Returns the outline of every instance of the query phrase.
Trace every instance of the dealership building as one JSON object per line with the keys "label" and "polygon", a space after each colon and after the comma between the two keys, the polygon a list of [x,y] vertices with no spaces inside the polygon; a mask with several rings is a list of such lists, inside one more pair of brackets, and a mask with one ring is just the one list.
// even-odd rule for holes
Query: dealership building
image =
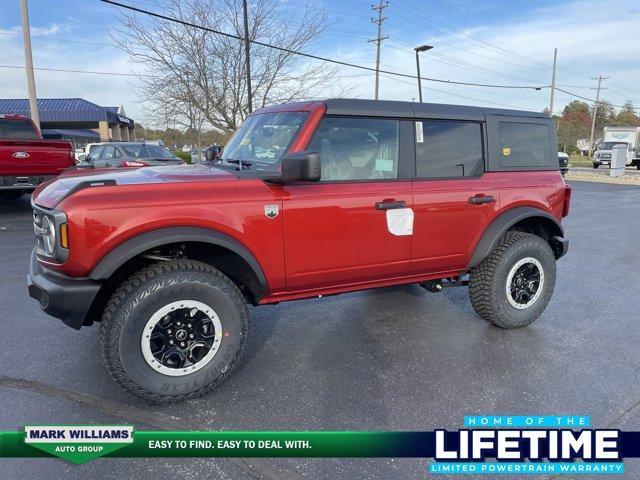
{"label": "dealership building", "polygon": [[[123,107],[103,107],[81,98],[53,98],[49,99],[38,99],[38,107],[43,138],[67,140],[71,141],[77,149],[87,143],[105,141],[125,141],[134,140],[134,121],[126,116]],[[0,114],[12,114],[30,116],[29,103],[27,99],[0,99]]]}

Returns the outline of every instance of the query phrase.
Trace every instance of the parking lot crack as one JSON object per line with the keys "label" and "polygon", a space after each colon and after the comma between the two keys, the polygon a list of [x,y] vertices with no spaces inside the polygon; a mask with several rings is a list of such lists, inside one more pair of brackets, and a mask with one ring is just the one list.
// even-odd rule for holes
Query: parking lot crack
{"label": "parking lot crack", "polygon": [[[182,418],[151,411],[131,405],[126,405],[84,393],[59,388],[34,380],[13,377],[5,375],[0,375],[0,388],[4,388],[32,392],[49,397],[61,399],[91,408],[98,409],[108,414],[126,419],[128,421],[146,425],[163,430],[199,430],[201,425]],[[228,461],[238,466],[253,478],[272,480],[297,480],[301,478],[297,473],[276,466],[270,459],[256,458],[247,459],[243,458],[224,458]]]}

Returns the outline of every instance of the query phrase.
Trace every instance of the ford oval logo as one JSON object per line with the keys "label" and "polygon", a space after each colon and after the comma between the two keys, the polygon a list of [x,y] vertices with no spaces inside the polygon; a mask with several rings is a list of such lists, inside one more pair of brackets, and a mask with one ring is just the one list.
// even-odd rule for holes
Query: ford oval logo
{"label": "ford oval logo", "polygon": [[15,158],[22,159],[29,158],[30,156],[31,155],[27,152],[19,151],[17,152],[15,152],[11,155]]}

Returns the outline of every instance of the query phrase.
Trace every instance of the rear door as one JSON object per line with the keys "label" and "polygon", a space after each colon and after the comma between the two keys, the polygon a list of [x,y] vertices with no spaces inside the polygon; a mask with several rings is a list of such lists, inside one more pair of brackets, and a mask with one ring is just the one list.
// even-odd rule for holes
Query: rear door
{"label": "rear door", "polygon": [[364,283],[404,276],[409,273],[411,254],[412,198],[410,173],[407,168],[411,161],[406,146],[412,135],[411,122],[392,119],[337,116],[323,118],[307,150],[320,152],[322,164],[322,178],[320,182],[285,185],[283,191],[286,285],[290,291]]}
{"label": "rear door", "polygon": [[424,118],[415,121],[416,178],[413,184],[415,223],[412,250],[412,263],[411,270],[412,274],[443,273],[465,269],[470,259],[474,247],[485,229],[497,214],[499,207],[499,189],[493,175],[485,173],[486,143],[486,129],[483,122],[478,120],[432,119]]}

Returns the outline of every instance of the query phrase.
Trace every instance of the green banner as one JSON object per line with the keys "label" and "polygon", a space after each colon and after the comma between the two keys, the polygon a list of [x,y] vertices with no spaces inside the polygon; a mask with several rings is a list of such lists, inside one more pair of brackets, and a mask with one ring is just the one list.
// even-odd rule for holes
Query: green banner
{"label": "green banner", "polygon": [[[41,426],[37,427],[25,427],[25,432],[0,432],[0,457],[39,457],[56,456],[74,463],[83,463],[98,457],[308,457],[364,457],[427,456],[432,450],[432,432],[267,432],[261,431],[249,432],[157,431],[132,431],[131,427],[70,427]],[[115,433],[126,430],[130,432],[128,438],[112,438]],[[412,438],[417,435],[421,437],[426,434],[427,438]],[[82,442],[77,440],[82,435]]]}

